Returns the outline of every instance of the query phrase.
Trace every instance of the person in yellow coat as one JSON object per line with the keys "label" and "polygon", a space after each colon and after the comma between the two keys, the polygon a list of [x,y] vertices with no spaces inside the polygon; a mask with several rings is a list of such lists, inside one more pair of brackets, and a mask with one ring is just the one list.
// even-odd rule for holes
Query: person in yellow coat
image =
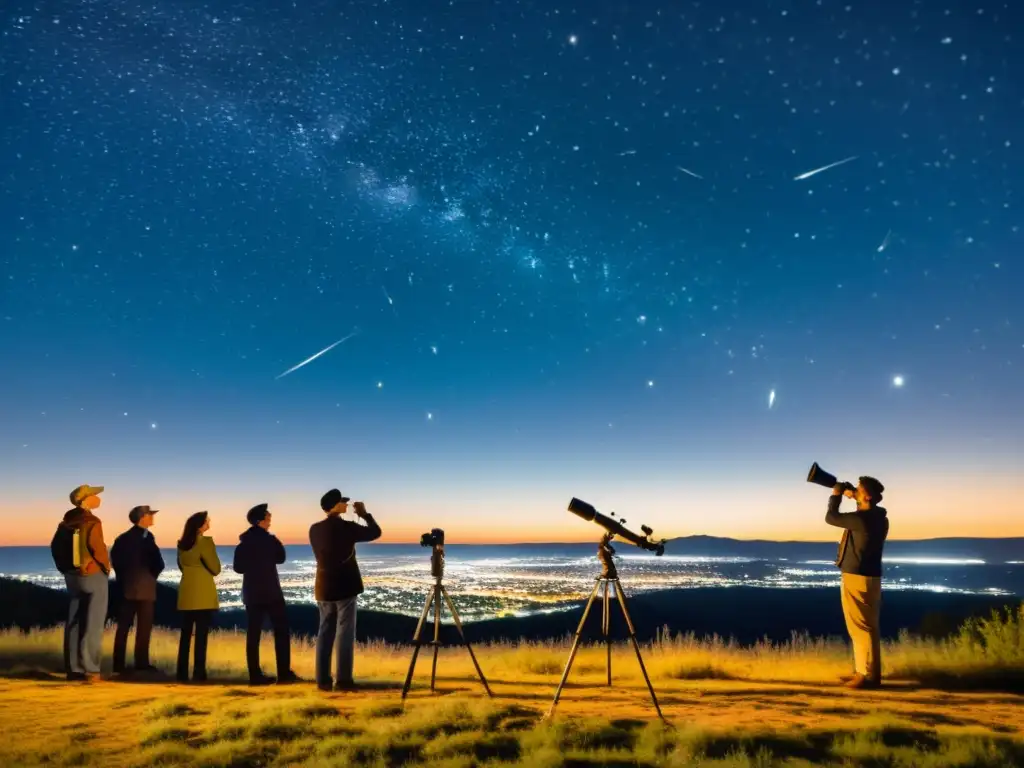
{"label": "person in yellow coat", "polygon": [[205,534],[210,527],[209,512],[201,511],[190,516],[185,524],[182,536],[178,543],[177,554],[178,565],[182,575],[179,586],[177,607],[182,614],[182,620],[177,662],[177,680],[187,683],[191,640],[195,631],[195,646],[192,681],[203,682],[207,680],[206,657],[208,636],[213,614],[219,607],[218,595],[214,577],[220,573],[221,567],[213,539]]}

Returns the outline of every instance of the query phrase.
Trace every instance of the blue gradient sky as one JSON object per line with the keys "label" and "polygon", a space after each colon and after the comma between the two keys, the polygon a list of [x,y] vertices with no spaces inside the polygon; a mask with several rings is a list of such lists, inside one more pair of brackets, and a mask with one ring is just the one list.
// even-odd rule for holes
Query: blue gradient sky
{"label": "blue gradient sky", "polygon": [[[1019,494],[1024,416],[1021,194],[1024,165],[1021,9],[985,2],[961,10],[877,2],[683,7],[646,2],[590,10],[564,3],[454,3],[427,12],[408,0],[340,10],[337,4],[60,2],[45,11],[16,0],[4,16],[0,54],[3,156],[0,172],[0,543],[45,543],[72,487],[84,482],[108,486],[103,514],[117,529],[135,503],[160,507],[162,536],[171,541],[190,511],[211,509],[215,536],[233,541],[251,504],[268,501],[285,540],[303,541],[321,493],[334,485],[368,502],[391,541],[411,540],[433,525],[446,528],[452,541],[588,540],[600,533],[563,510],[573,494],[666,536],[703,533],[749,538],[831,539],[821,520],[826,492],[803,482],[812,460],[843,476],[874,474],[886,484],[894,538],[1024,534]],[[285,377],[282,373],[356,329],[359,334]],[[796,176],[851,156],[853,161],[804,179]]]}

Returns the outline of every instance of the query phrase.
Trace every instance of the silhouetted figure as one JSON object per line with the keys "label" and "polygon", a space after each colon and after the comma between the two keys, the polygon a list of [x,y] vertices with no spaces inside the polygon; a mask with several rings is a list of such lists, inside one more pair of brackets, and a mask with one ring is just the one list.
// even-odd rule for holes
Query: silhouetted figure
{"label": "silhouetted figure", "polygon": [[[343,689],[354,687],[353,672],[357,598],[364,590],[355,552],[355,543],[375,540],[381,536],[381,529],[360,501],[354,504],[356,514],[366,522],[366,526],[340,518],[351,500],[336,489],[331,489],[321,498],[321,507],[328,517],[310,527],[310,541],[317,563],[315,594],[320,613],[320,623],[316,647],[316,680],[320,690]],[[331,659],[332,649],[336,656],[335,679],[331,674]]]}
{"label": "silhouetted figure", "polygon": [[133,667],[136,672],[154,672],[158,669],[150,663],[149,653],[156,595],[157,578],[164,569],[165,563],[153,536],[149,529],[154,524],[154,515],[158,512],[146,505],[133,507],[128,516],[134,526],[116,538],[110,552],[112,566],[122,593],[114,642],[113,659],[113,672],[125,673],[127,637],[134,621],[136,628]]}
{"label": "silhouetted figure", "polygon": [[182,574],[178,594],[178,608],[182,613],[182,623],[177,662],[177,680],[184,682],[188,680],[188,666],[193,630],[195,634],[195,645],[192,680],[198,682],[207,681],[206,657],[208,636],[213,614],[219,607],[218,595],[214,578],[221,572],[221,566],[212,537],[203,535],[210,527],[209,512],[203,511],[194,514],[188,518],[178,544],[177,561]]}
{"label": "silhouetted figure", "polygon": [[[875,477],[861,476],[855,490],[851,491],[841,483],[836,484],[830,497],[825,519],[827,523],[845,529],[838,550],[836,564],[842,571],[842,605],[847,628],[852,642],[854,654],[854,674],[843,679],[848,688],[877,688],[881,682],[880,635],[881,575],[883,549],[889,530],[887,510],[876,505],[882,498],[884,487]],[[844,494],[856,500],[857,511],[849,513],[839,513],[839,508]]]}
{"label": "silhouetted figure", "polygon": [[269,531],[272,515],[265,503],[252,507],[246,515],[251,527],[241,534],[234,554],[233,569],[243,576],[242,597],[247,616],[246,656],[251,685],[265,685],[275,681],[263,673],[260,664],[260,642],[264,619],[269,618],[273,629],[278,683],[296,682],[298,678],[290,668],[290,635],[285,602],[277,569],[286,559],[285,546]]}
{"label": "silhouetted figure", "polygon": [[75,507],[65,514],[51,542],[51,552],[55,565],[64,577],[70,600],[67,621],[64,632],[64,654],[65,670],[68,680],[90,682],[99,681],[102,646],[102,637],[108,602],[108,575],[110,571],[109,556],[104,542],[101,521],[92,512],[102,504],[99,495],[105,489],[82,484],[70,493],[70,501]]}

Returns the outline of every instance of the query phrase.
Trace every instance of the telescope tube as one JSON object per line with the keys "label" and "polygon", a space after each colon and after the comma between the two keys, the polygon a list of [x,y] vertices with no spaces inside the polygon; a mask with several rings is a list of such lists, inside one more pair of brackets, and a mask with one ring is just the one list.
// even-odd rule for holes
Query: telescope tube
{"label": "telescope tube", "polygon": [[617,521],[597,511],[595,507],[573,496],[568,506],[568,510],[585,520],[596,523],[611,533],[631,543],[640,548],[653,552],[659,556],[664,554],[664,542],[651,542],[646,536],[638,535],[626,528]]}

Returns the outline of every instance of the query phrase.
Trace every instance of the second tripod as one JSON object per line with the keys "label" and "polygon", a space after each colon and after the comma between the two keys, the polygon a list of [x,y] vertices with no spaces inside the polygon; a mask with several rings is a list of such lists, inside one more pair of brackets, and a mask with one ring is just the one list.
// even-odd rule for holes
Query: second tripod
{"label": "second tripod", "polygon": [[[430,689],[432,693],[435,689],[436,673],[439,648],[441,647],[440,634],[442,603],[443,598],[450,612],[458,632],[488,696],[493,697],[492,693],[465,634],[458,614],[454,604],[443,584],[444,560],[444,531],[435,528],[428,534],[422,534],[420,545],[432,547],[431,562],[431,572],[435,582],[429,589],[423,610],[413,637],[414,649],[402,693],[402,699],[407,698],[420,648],[425,644],[433,646],[433,653]],[[434,629],[432,641],[421,641],[422,631],[432,604],[434,605]]]}
{"label": "second tripod", "polygon": [[612,654],[610,629],[611,617],[611,604],[609,598],[609,590],[613,591],[620,606],[640,668],[659,718],[665,720],[643,660],[640,647],[612,557],[614,550],[610,545],[612,534],[605,534],[599,546],[598,558],[602,566],[602,574],[596,578],[594,588],[584,609],[565,668],[546,717],[553,715],[580,645],[584,627],[593,604],[603,586],[602,605],[602,629],[606,650],[607,685],[612,686],[611,664]]}

